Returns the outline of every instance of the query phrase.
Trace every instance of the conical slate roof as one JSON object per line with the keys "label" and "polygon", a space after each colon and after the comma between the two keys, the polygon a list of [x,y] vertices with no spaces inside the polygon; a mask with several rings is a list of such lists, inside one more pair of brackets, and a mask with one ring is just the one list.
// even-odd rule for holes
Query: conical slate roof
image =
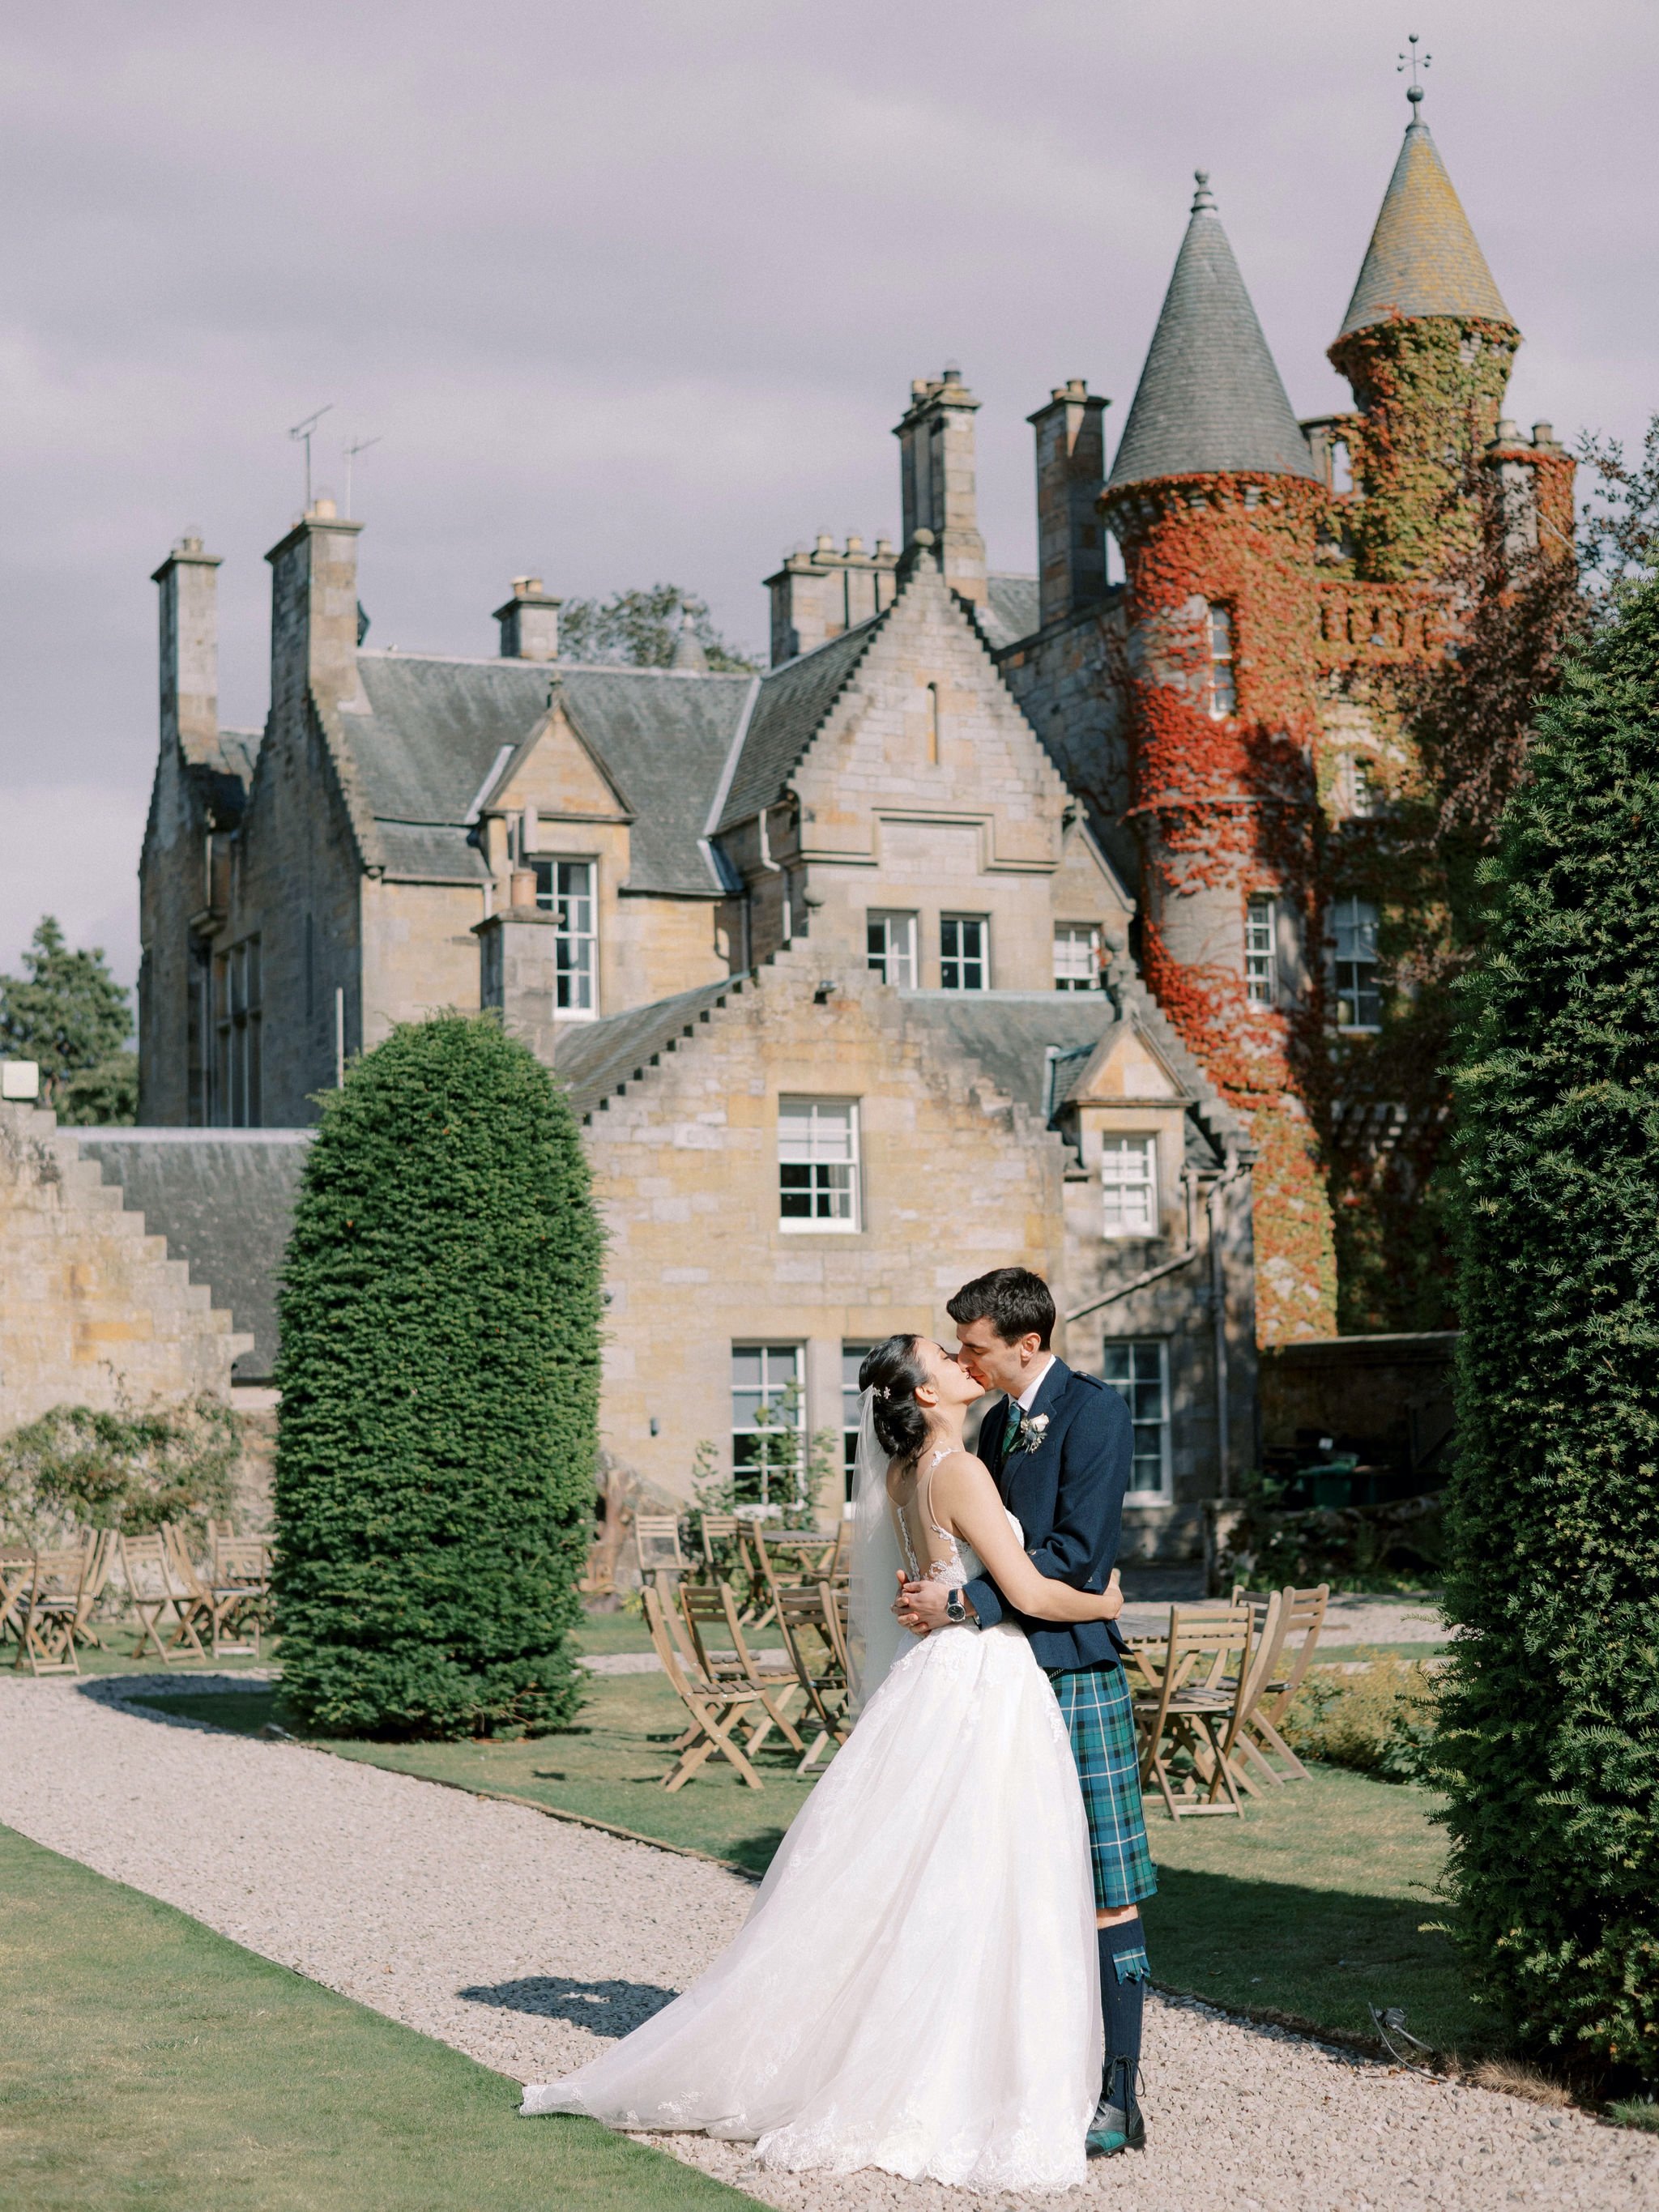
{"label": "conical slate roof", "polygon": [[1108,490],[1170,476],[1246,471],[1314,477],[1311,459],[1210,195],[1205,173],[1200,172],[1192,213],[1109,481]]}
{"label": "conical slate roof", "polygon": [[1361,328],[1400,319],[1438,316],[1512,321],[1425,124],[1415,119],[1408,125],[1338,340]]}

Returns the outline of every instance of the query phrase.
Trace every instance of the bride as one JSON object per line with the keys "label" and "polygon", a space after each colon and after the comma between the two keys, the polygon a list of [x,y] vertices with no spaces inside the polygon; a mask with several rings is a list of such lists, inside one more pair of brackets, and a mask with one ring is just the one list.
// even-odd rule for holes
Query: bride
{"label": "bride", "polygon": [[586,2112],[617,2127],[753,2140],[761,2166],[846,2172],[866,2166],[981,2191],[1066,2188],[1080,2183],[1102,2068],[1094,1900],[1084,1810],[1073,1752],[1053,1692],[1018,1626],[953,1626],[914,1641],[892,1616],[896,1576],[958,1587],[982,1570],[1023,1613],[1065,1622],[1114,1618],[1121,1596],[1079,1592],[1037,1571],[984,1466],[963,1448],[963,1416],[983,1387],[935,1342],[901,1334],[865,1359],[850,1620],[858,1723],[787,1832],[741,1932],[696,1984],[635,2032],[562,2081],[526,2088],[524,2113]]}

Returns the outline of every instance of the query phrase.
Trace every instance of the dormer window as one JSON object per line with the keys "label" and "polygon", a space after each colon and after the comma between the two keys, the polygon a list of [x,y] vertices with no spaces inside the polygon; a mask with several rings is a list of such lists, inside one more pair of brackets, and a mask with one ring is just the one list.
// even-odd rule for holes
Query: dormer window
{"label": "dormer window", "polygon": [[1237,695],[1234,670],[1234,644],[1232,617],[1227,606],[1212,603],[1206,609],[1207,666],[1206,675],[1206,707],[1211,719],[1220,720],[1232,716],[1237,711]]}

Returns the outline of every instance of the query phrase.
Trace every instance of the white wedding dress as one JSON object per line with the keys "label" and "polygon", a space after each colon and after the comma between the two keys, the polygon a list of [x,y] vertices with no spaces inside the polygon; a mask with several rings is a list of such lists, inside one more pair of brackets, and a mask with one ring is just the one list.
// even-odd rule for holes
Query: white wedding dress
{"label": "white wedding dress", "polygon": [[[620,2129],[689,2131],[753,2142],[762,2166],[845,2172],[867,2166],[975,2190],[1065,2190],[1085,2178],[1085,2135],[1099,2092],[1102,2033],[1085,1818],[1073,1753],[1054,1698],[1022,1632],[1006,1623],[982,1633],[969,1625],[908,1638],[777,1851],[742,1931],[696,1984],[641,2027],[563,2081],[526,2088],[522,2112],[587,2113]],[[935,1528],[924,1475],[917,1532],[899,1526],[911,1571],[958,1586],[981,1570],[949,1532]]]}

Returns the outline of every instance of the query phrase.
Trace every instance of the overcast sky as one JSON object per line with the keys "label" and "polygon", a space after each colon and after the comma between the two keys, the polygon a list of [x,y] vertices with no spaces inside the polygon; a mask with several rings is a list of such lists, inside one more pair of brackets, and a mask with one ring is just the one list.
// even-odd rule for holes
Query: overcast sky
{"label": "overcast sky", "polygon": [[757,650],[767,635],[763,579],[784,548],[818,530],[898,532],[896,422],[912,379],[957,359],[979,398],[981,518],[995,567],[1034,566],[1029,412],[1070,375],[1112,397],[1109,433],[1121,429],[1188,212],[1193,168],[1204,167],[1297,412],[1329,411],[1348,396],[1326,363],[1407,117],[1395,58],[1413,27],[1433,56],[1425,116],[1525,339],[1509,411],[1636,439],[1659,398],[1659,201],[1650,180],[1659,14],[1650,0],[1412,0],[1397,10],[1360,0],[497,0],[487,9],[421,0],[4,3],[0,16],[0,366],[7,429],[0,749],[0,965],[9,967],[43,909],[136,972],[136,866],[155,743],[154,567],[187,526],[221,556],[221,720],[257,726],[266,702],[268,550],[301,505],[301,459],[286,428],[325,402],[316,479],[343,495],[343,441],[381,437],[356,468],[363,596],[378,645],[481,654],[495,650],[489,611],[525,569],[571,596],[667,579],[707,595],[725,631]]}

